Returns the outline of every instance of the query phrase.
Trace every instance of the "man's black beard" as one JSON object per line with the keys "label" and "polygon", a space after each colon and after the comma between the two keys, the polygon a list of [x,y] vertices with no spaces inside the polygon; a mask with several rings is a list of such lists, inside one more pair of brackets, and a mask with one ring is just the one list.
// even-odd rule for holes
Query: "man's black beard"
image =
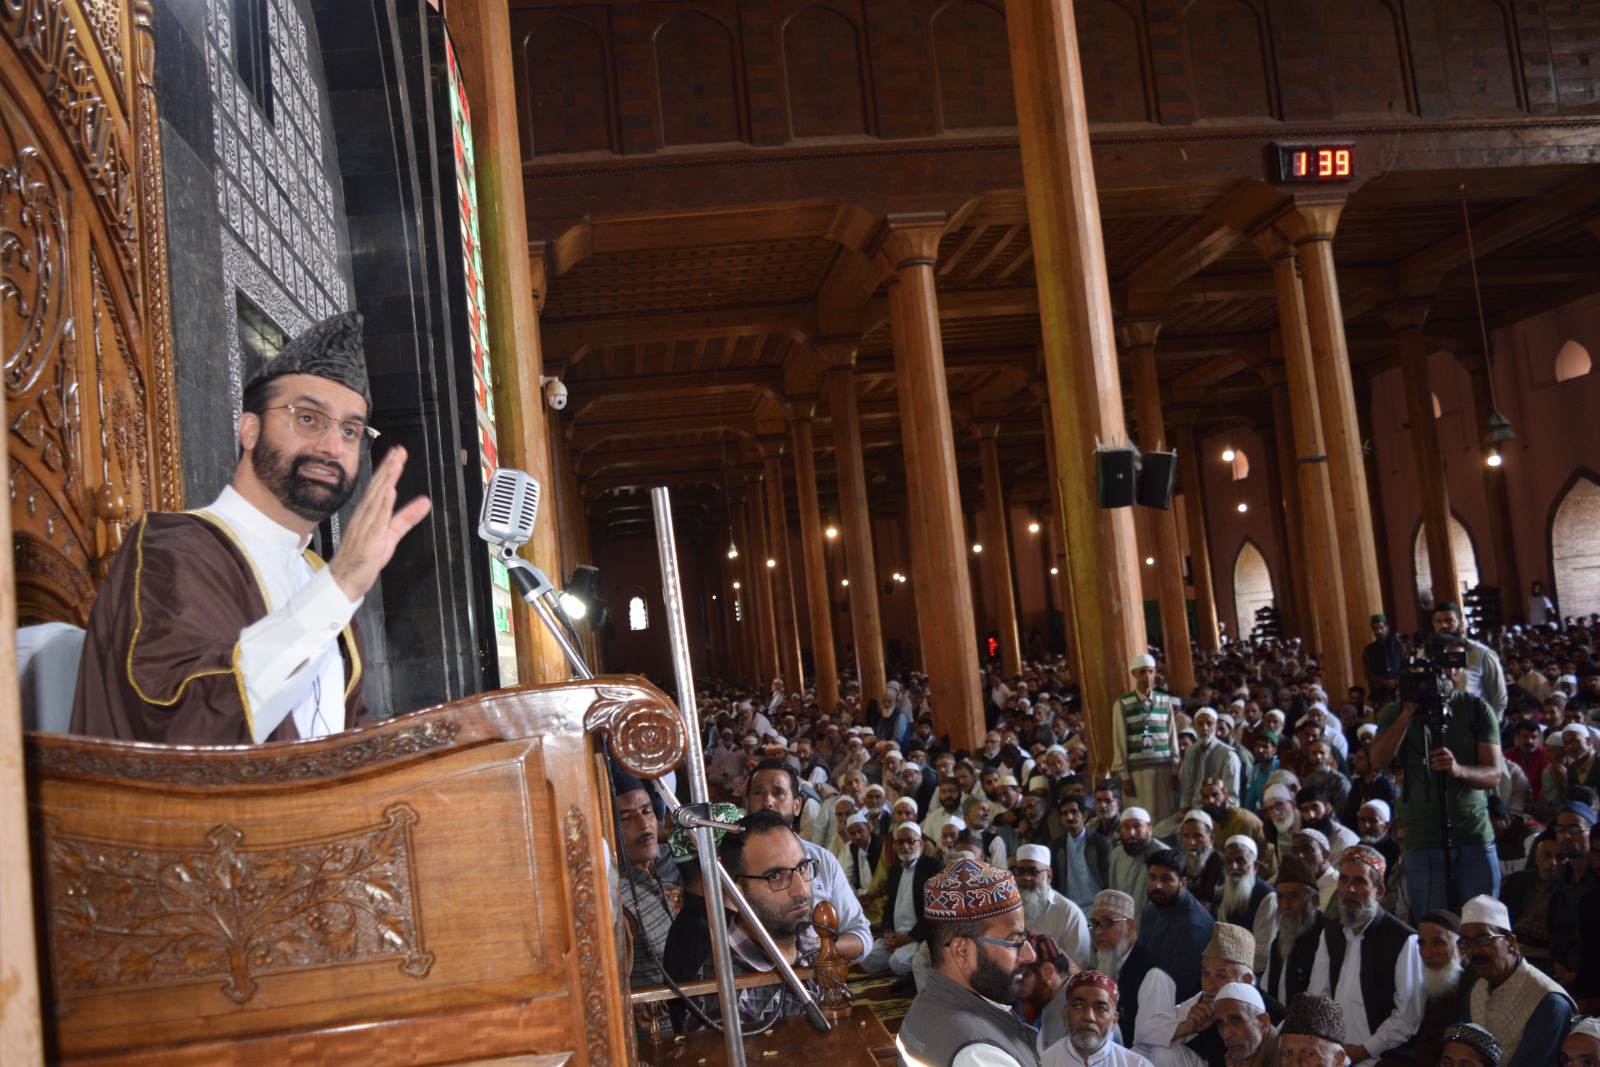
{"label": "man's black beard", "polygon": [[[250,453],[252,469],[258,479],[286,509],[307,522],[320,523],[338,511],[349,500],[354,488],[353,480],[337,460],[322,460],[310,455],[289,456],[286,452],[269,444],[263,434]],[[335,486],[304,478],[299,474],[303,466],[319,464],[338,471],[339,481]]]}
{"label": "man's black beard", "polygon": [[[811,924],[811,911],[810,907],[793,919],[783,913],[771,914],[765,906],[752,901],[751,908],[757,918],[776,941],[793,941],[803,929]],[[785,906],[788,898],[783,898]]]}
{"label": "man's black beard", "polygon": [[985,951],[980,950],[978,964],[968,981],[974,992],[1000,1004],[1011,1004],[1017,998],[1023,975],[1023,968],[1009,971],[1003,967]]}
{"label": "man's black beard", "polygon": [[1331,843],[1335,837],[1333,815],[1331,811],[1317,821],[1309,823],[1303,823],[1303,828],[1309,828],[1317,830]]}
{"label": "man's black beard", "polygon": [[1141,842],[1136,846],[1130,845],[1125,839],[1123,843],[1124,850],[1131,855],[1139,855],[1144,853],[1149,846],[1152,839],[1147,838]]}
{"label": "man's black beard", "polygon": [[1223,819],[1227,816],[1229,810],[1226,804],[1207,804],[1203,806],[1202,810],[1215,821],[1219,821]]}

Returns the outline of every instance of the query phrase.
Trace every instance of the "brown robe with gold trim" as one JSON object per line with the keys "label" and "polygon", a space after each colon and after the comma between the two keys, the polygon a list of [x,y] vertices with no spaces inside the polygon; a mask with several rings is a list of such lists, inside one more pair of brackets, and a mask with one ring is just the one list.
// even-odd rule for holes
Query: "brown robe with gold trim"
{"label": "brown robe with gold trim", "polygon": [[[267,614],[266,602],[253,565],[225,527],[195,513],[148,513],[139,521],[119,551],[94,604],[83,649],[70,732],[130,740],[193,745],[237,745],[253,743],[243,680],[237,666],[240,632]],[[344,730],[366,717],[362,694],[360,637],[353,622],[340,636],[346,683]],[[292,713],[269,736],[268,741],[296,740],[299,736]],[[318,569],[323,562],[308,550],[307,559]]]}

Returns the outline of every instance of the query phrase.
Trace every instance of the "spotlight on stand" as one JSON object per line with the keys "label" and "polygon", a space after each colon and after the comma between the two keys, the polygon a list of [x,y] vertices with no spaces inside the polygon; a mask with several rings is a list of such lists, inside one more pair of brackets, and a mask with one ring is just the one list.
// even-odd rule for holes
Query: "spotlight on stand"
{"label": "spotlight on stand", "polygon": [[607,620],[607,604],[599,595],[598,568],[592,565],[578,564],[563,589],[560,599],[561,606],[573,621],[592,616],[593,626],[603,628]]}

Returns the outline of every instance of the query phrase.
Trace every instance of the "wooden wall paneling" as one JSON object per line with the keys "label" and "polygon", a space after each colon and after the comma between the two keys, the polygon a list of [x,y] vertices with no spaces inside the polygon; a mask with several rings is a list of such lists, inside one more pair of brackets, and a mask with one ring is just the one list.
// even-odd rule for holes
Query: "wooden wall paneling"
{"label": "wooden wall paneling", "polygon": [[1396,0],[1401,9],[1407,55],[1410,62],[1417,113],[1423,118],[1438,118],[1451,115],[1451,104],[1441,36],[1435,21],[1436,9],[1447,0]]}
{"label": "wooden wall paneling", "polygon": [[615,77],[620,152],[625,156],[654,152],[660,146],[660,135],[656,125],[659,109],[655,94],[649,20],[644,2],[616,3],[609,7],[612,39],[616,66]]}
{"label": "wooden wall paneling", "polygon": [[661,19],[651,34],[655,97],[658,110],[657,123],[661,147],[739,142],[747,139],[744,92],[746,80],[742,74],[737,31],[737,9],[731,1],[708,3],[702,2],[652,5],[650,16]]}
{"label": "wooden wall paneling", "polygon": [[1015,97],[1010,72],[1010,59],[1005,17],[1000,5],[982,0],[956,0],[933,13],[928,28],[939,91],[941,127],[944,131],[968,128],[1012,127],[1016,125]]}
{"label": "wooden wall paneling", "polygon": [[1513,13],[1501,0],[1451,0],[1436,6],[1436,23],[1452,113],[1458,116],[1497,115],[1527,109]]}
{"label": "wooden wall paneling", "polygon": [[1322,5],[1321,37],[1326,46],[1334,115],[1397,114],[1403,111],[1416,112],[1416,102],[1399,9],[1389,0],[1331,0]]}
{"label": "wooden wall paneling", "polygon": [[864,24],[867,34],[867,55],[872,87],[872,102],[878,136],[885,138],[917,138],[935,136],[943,127],[938,111],[937,77],[932,53],[928,50],[926,20],[931,5],[913,0],[872,0],[866,5]]}
{"label": "wooden wall paneling", "polygon": [[1247,0],[1194,0],[1182,11],[1182,35],[1188,49],[1196,119],[1278,117],[1279,110],[1266,13]]}
{"label": "wooden wall paneling", "polygon": [[1551,46],[1552,42],[1544,3],[1539,0],[1513,0],[1511,7],[1517,55],[1520,61],[1519,80],[1523,93],[1523,104],[1527,111],[1536,114],[1553,112],[1559,107]]}
{"label": "wooden wall paneling", "polygon": [[1542,9],[1549,45],[1557,107],[1564,110],[1600,104],[1600,35],[1593,30],[1593,5],[1583,0],[1547,0]]}
{"label": "wooden wall paneling", "polygon": [[563,10],[552,18],[546,9],[513,9],[510,14],[515,56],[515,84],[522,117],[524,163],[532,162],[538,156],[590,151],[617,152],[621,143],[617,120],[615,66],[610,27],[601,14],[585,9]]}
{"label": "wooden wall paneling", "polygon": [[834,6],[818,4],[792,5],[779,27],[784,89],[790,138],[876,134],[876,126],[869,102],[871,83],[862,13],[858,4],[845,3]]}
{"label": "wooden wall paneling", "polygon": [[[1075,16],[1082,55],[1086,108],[1090,123],[1151,122],[1155,114],[1155,86],[1147,59],[1149,52],[1144,23],[1136,7],[1130,7],[1119,0],[1079,0],[1075,4]],[[1086,49],[1082,42],[1091,42]]]}
{"label": "wooden wall paneling", "polygon": [[18,614],[21,621],[86,621],[95,586],[131,521],[148,508],[181,505],[159,131],[153,84],[154,59],[150,5],[105,6],[34,0],[0,10],[0,113],[0,220],[12,244],[0,262],[1,289],[11,290],[3,311],[4,356]]}
{"label": "wooden wall paneling", "polygon": [[1269,33],[1273,90],[1280,102],[1282,118],[1286,121],[1328,121],[1337,113],[1333,100],[1335,89],[1323,27],[1323,5],[1292,0],[1265,0],[1264,17]]}
{"label": "wooden wall paneling", "polygon": [[1156,121],[1165,126],[1192,124],[1197,117],[1190,57],[1183,30],[1183,17],[1187,5],[1181,0],[1144,0],[1145,20],[1155,91]]}

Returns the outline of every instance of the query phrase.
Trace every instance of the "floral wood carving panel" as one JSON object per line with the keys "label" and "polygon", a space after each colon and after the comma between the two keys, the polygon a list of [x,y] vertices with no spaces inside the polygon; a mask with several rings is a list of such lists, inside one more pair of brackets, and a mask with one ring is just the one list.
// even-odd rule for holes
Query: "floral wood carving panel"
{"label": "floral wood carving panel", "polygon": [[152,33],[148,0],[0,0],[0,261],[0,326],[10,461],[8,475],[16,553],[19,621],[86,621],[94,592],[130,523],[149,507],[179,507],[176,424],[158,118],[154,105]]}
{"label": "floral wood carving panel", "polygon": [[281,846],[251,847],[236,827],[223,823],[206,834],[206,848],[172,851],[130,848],[108,842],[62,835],[52,819],[46,822],[43,900],[52,917],[48,925],[55,1014],[70,1015],[81,996],[144,987],[205,984],[239,1005],[254,997],[260,976],[312,968],[397,961],[401,973],[420,979],[427,975],[435,958],[424,946],[414,882],[412,831],[419,816],[406,804],[386,808],[382,822],[339,836]]}

